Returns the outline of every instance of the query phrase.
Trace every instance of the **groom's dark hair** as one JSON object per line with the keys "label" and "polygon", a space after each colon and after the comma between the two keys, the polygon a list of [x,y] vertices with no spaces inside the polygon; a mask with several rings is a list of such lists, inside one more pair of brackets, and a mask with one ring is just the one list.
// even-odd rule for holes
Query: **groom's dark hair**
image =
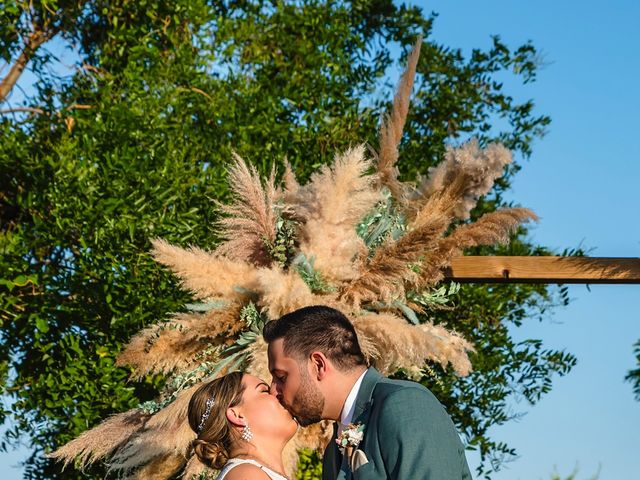
{"label": "groom's dark hair", "polygon": [[360,366],[366,366],[366,362],[358,341],[357,335],[353,326],[346,316],[337,310],[326,306],[309,306],[294,311],[266,324],[263,331],[263,337],[266,342],[271,342],[283,337],[283,350],[286,356],[301,358],[306,358],[314,351],[321,351],[339,370],[344,371]]}

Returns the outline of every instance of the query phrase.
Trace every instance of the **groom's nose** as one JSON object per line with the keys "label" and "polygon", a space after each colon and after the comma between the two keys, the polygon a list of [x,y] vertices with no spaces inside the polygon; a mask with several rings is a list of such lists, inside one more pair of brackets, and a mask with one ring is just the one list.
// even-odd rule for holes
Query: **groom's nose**
{"label": "groom's nose", "polygon": [[279,393],[275,382],[272,382],[270,386],[270,388],[269,393],[272,395],[277,397]]}
{"label": "groom's nose", "polygon": [[282,395],[282,390],[280,384],[277,382],[272,382],[269,393],[277,398],[280,403],[283,404]]}

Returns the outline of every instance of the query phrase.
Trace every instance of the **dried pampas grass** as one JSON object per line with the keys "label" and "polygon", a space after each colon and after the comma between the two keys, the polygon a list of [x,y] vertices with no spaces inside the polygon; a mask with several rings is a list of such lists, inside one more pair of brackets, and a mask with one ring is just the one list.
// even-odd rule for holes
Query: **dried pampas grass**
{"label": "dried pampas grass", "polygon": [[406,69],[400,79],[393,101],[392,109],[389,115],[385,116],[380,129],[380,151],[378,155],[377,171],[381,184],[388,188],[396,200],[404,203],[406,193],[404,187],[398,180],[398,170],[396,165],[399,155],[398,148],[401,141],[410,103],[410,96],[413,85],[423,37],[419,37],[408,58]]}
{"label": "dried pampas grass", "polygon": [[192,395],[201,384],[197,384],[182,391],[173,402],[153,415],[139,432],[120,448],[116,451],[109,463],[109,472],[120,472],[124,474],[135,471],[139,466],[148,465],[158,458],[182,458],[182,466],[186,463],[187,456],[189,452],[191,443],[196,436],[189,426],[188,419],[188,405]]}
{"label": "dried pampas grass", "polygon": [[302,279],[295,269],[291,269],[284,271],[278,267],[274,267],[270,269],[260,269],[257,274],[257,284],[256,288],[260,295],[260,300],[258,304],[267,314],[270,319],[276,319],[285,314],[297,309],[311,304],[313,297],[308,285]]}
{"label": "dried pampas grass", "polygon": [[271,376],[268,366],[267,353],[267,343],[259,336],[254,343],[249,347],[250,351],[250,361],[245,370],[246,373],[253,375],[269,383],[268,380]]}
{"label": "dried pampas grass", "polygon": [[185,480],[202,480],[203,477],[213,479],[215,471],[210,468],[206,465],[201,462],[196,455],[192,455],[187,462],[183,472],[181,478]]}
{"label": "dried pampas grass", "polygon": [[445,368],[449,365],[460,375],[467,375],[471,370],[471,365],[467,353],[473,350],[472,345],[459,335],[442,327],[431,324],[411,325],[401,318],[390,313],[360,315],[352,320],[359,334],[371,339],[381,354],[376,357],[370,359],[373,365],[384,374],[393,373],[397,368],[411,369],[422,366],[426,360],[439,363]]}
{"label": "dried pampas grass", "polygon": [[510,208],[488,213],[475,222],[458,226],[450,235],[440,240],[436,249],[421,265],[417,281],[414,287],[418,291],[437,284],[444,278],[444,270],[455,256],[461,255],[464,249],[476,246],[503,244],[507,243],[511,234],[523,223],[530,220],[537,221],[538,217],[531,210],[524,208]]}
{"label": "dried pampas grass", "polygon": [[64,468],[73,461],[79,468],[84,468],[97,461],[105,458],[126,442],[138,431],[143,428],[151,415],[145,413],[139,409],[134,409],[129,411],[113,415],[94,428],[83,433],[75,439],[48,455],[49,458],[63,461]]}
{"label": "dried pampas grass", "polygon": [[325,421],[306,427],[300,427],[291,441],[287,444],[283,453],[283,461],[286,473],[290,478],[294,478],[296,473],[300,450],[305,448],[320,451],[322,452],[331,439],[333,430],[331,422]]}
{"label": "dried pampas grass", "polygon": [[299,250],[309,259],[313,258],[315,268],[321,272],[324,278],[336,282],[353,278],[356,273],[352,265],[356,257],[367,250],[362,240],[355,231],[355,227],[365,214],[369,212],[381,197],[380,192],[374,188],[372,175],[364,175],[371,164],[364,158],[364,145],[349,149],[344,155],[337,156],[332,167],[325,166],[318,172],[313,174],[309,183],[299,188],[295,194],[288,195],[288,207],[300,224],[298,235],[299,241]]}
{"label": "dried pampas grass", "polygon": [[475,222],[459,226],[447,237],[440,242],[439,249],[442,255],[446,255],[450,258],[461,254],[463,249],[475,246],[483,245],[504,244],[508,243],[510,235],[523,223],[531,220],[538,221],[537,215],[529,209],[523,208],[508,208],[485,214]]}
{"label": "dried pampas grass", "polygon": [[391,239],[377,249],[373,257],[363,268],[360,276],[341,290],[341,299],[352,304],[356,307],[365,302],[390,302],[404,296],[405,292],[404,283],[411,283],[418,279],[415,266],[421,259],[435,248],[439,239],[449,224],[448,218],[435,212],[428,219],[424,219],[423,223],[396,240]]}
{"label": "dried pampas grass", "polygon": [[152,254],[157,261],[169,267],[181,279],[184,286],[193,292],[197,298],[209,298],[244,301],[247,297],[246,290],[252,290],[255,285],[256,270],[252,265],[236,260],[231,260],[215,253],[210,253],[196,247],[185,249],[172,245],[161,239],[152,240],[153,247]]}
{"label": "dried pampas grass", "polygon": [[286,203],[290,203],[295,197],[300,189],[300,185],[290,164],[287,160],[285,163],[285,172],[283,178],[284,188],[284,192],[283,196]]}
{"label": "dried pampas grass", "polygon": [[312,175],[309,183],[299,188],[297,195],[291,199],[297,217],[305,221],[312,218],[323,219],[329,224],[353,226],[364,214],[368,212],[380,197],[373,187],[373,178],[365,174],[370,165],[364,156],[364,146],[360,145],[347,150],[344,154],[336,156],[332,166],[325,165],[317,172]]}
{"label": "dried pampas grass", "polygon": [[185,313],[177,314],[170,320],[159,325],[155,325],[144,329],[133,337],[118,357],[116,364],[120,366],[127,365],[135,367],[131,379],[138,379],[149,373],[166,373],[183,371],[193,366],[197,354],[213,345],[220,345],[233,338],[242,330],[243,326],[239,321],[241,304],[232,304],[221,309],[214,309],[204,313]]}
{"label": "dried pampas grass", "polygon": [[498,144],[491,144],[484,149],[480,148],[476,140],[472,140],[457,148],[448,147],[444,160],[438,165],[429,169],[429,174],[421,183],[412,196],[413,206],[422,204],[431,196],[450,187],[455,181],[464,186],[451,206],[454,217],[463,220],[468,219],[471,210],[476,204],[479,198],[489,192],[498,178],[502,176],[504,167],[512,161],[511,152],[503,146]]}
{"label": "dried pampas grass", "polygon": [[323,450],[331,439],[333,431],[333,422],[324,420],[316,424],[311,425],[307,427],[300,428],[294,438],[295,442],[301,447],[298,448],[308,448],[314,450]]}
{"label": "dried pampas grass", "polygon": [[449,166],[435,171],[432,183],[426,183],[424,193],[405,205],[409,216],[408,232],[396,240],[388,239],[384,244],[376,249],[373,257],[362,265],[359,276],[341,288],[341,299],[356,306],[369,302],[390,302],[404,297],[407,289],[420,291],[426,286],[435,284],[444,278],[443,269],[448,266],[453,256],[461,253],[462,249],[473,244],[491,244],[508,240],[508,234],[522,222],[535,216],[531,211],[518,209],[505,210],[491,214],[483,221],[456,228],[450,237],[442,238],[452,221],[461,215],[461,207],[468,215],[472,198],[475,204],[478,195],[491,185],[477,181],[477,176],[486,172],[478,165],[488,159],[489,171],[494,173],[502,169],[505,160],[500,146],[491,147],[486,155],[480,152],[476,144],[471,142],[461,149],[462,153],[451,157]]}
{"label": "dried pampas grass", "polygon": [[276,214],[274,209],[276,193],[275,180],[275,167],[264,187],[254,166],[250,166],[240,157],[234,153],[235,161],[229,170],[231,191],[234,195],[234,201],[229,205],[220,204],[221,210],[228,216],[219,222],[226,240],[218,247],[217,252],[221,255],[233,260],[247,261],[258,266],[267,266],[271,264],[271,259],[267,250],[266,244],[275,240],[276,234]]}
{"label": "dried pampas grass", "polygon": [[128,476],[129,479],[134,480],[138,480],[159,479],[157,478],[167,479],[175,477],[183,468],[187,460],[181,455],[166,454],[155,458],[145,465]]}
{"label": "dried pampas grass", "polygon": [[308,221],[304,226],[305,237],[311,240],[301,242],[300,249],[307,257],[313,261],[314,268],[320,272],[325,279],[332,283],[338,283],[356,278],[358,274],[358,263],[356,259],[366,257],[367,249],[363,241],[355,232],[353,228],[349,229],[338,225],[327,225],[321,220],[312,219]]}

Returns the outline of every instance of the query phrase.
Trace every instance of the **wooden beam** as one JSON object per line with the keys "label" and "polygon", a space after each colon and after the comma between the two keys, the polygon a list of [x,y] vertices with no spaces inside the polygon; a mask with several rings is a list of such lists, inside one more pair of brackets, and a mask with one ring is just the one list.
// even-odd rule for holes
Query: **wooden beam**
{"label": "wooden beam", "polygon": [[551,256],[461,256],[453,259],[451,266],[446,272],[447,279],[463,283],[551,283],[574,284],[640,284],[640,258],[561,257]]}

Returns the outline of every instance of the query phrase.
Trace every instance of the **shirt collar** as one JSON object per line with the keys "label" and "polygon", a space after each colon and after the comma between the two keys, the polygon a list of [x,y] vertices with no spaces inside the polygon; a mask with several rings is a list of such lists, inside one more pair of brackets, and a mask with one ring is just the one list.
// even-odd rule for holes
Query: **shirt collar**
{"label": "shirt collar", "polygon": [[340,421],[341,425],[346,426],[352,422],[355,409],[355,402],[361,385],[367,370],[365,370],[360,376],[354,384],[350,392],[345,401],[341,414]]}

